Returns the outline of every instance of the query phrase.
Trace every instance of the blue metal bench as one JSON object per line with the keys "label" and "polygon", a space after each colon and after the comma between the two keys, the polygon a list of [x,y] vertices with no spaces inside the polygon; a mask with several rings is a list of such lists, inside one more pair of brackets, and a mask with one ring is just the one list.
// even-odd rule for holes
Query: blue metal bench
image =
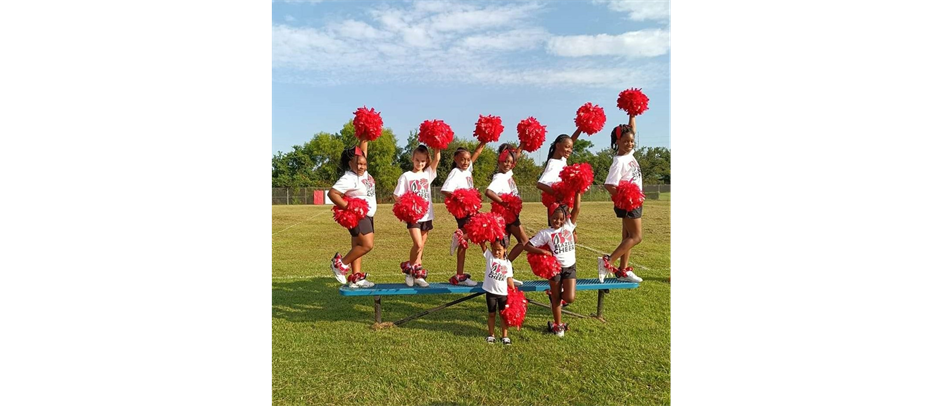
{"label": "blue metal bench", "polygon": [[[403,284],[377,284],[371,288],[351,288],[345,285],[340,288],[340,295],[345,296],[374,296],[375,323],[382,323],[381,297],[399,295],[438,294],[469,294],[459,299],[405,318],[393,323],[396,325],[400,325],[408,321],[468,300],[485,293],[481,283],[474,287],[462,286],[457,286],[445,283],[430,283],[428,288],[414,287],[409,287]],[[602,316],[604,295],[612,289],[633,289],[638,287],[638,283],[623,282],[612,279],[601,282],[596,279],[577,279],[576,290],[598,290],[597,313],[591,316],[605,322]],[[522,286],[517,287],[524,292],[542,292],[550,287],[547,280],[538,281],[524,281]],[[563,309],[563,313],[583,318],[590,317]],[[529,303],[550,309],[549,305],[532,301],[528,298]]]}

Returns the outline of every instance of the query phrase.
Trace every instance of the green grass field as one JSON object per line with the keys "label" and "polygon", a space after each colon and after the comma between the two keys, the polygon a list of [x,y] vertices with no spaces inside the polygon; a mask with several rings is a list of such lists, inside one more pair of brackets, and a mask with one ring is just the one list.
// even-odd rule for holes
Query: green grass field
{"label": "green grass field", "polygon": [[[327,264],[335,252],[345,253],[351,244],[348,232],[332,221],[330,206],[272,206],[272,402],[277,405],[325,404],[340,405],[529,405],[540,404],[597,405],[648,405],[670,404],[670,202],[669,198],[645,203],[643,220],[644,241],[632,251],[632,265],[644,281],[637,290],[614,290],[606,296],[604,314],[607,322],[562,315],[572,328],[563,339],[544,332],[547,321],[552,319],[550,310],[531,305],[522,329],[509,331],[513,345],[485,344],[487,311],[483,295],[394,328],[373,330],[373,297],[341,297]],[[403,283],[397,264],[407,259],[411,243],[404,226],[391,214],[391,205],[380,205],[375,216],[376,241],[374,250],[364,257],[364,269],[376,283]],[[579,278],[596,278],[596,250],[611,251],[620,240],[620,221],[613,214],[610,202],[586,202],[577,224],[578,244],[589,248],[577,248],[577,269]],[[430,282],[445,282],[454,272],[455,258],[448,255],[450,236],[457,224],[442,204],[435,204],[436,217],[423,260]],[[384,296],[383,321],[393,321],[461,297],[457,295]],[[545,210],[540,203],[526,203],[520,218],[529,235],[545,221]],[[595,291],[578,291],[576,302],[566,309],[583,314],[595,313],[597,296]],[[482,281],[484,258],[470,249],[465,269],[477,281]],[[535,280],[523,254],[514,262],[516,279]],[[532,299],[547,303],[542,295],[530,293]]]}

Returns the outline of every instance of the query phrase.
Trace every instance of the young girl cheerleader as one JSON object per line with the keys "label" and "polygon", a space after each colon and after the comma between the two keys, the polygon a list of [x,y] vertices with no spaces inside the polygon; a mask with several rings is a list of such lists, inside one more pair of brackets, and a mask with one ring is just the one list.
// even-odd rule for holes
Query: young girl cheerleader
{"label": "young girl cheerleader", "polygon": [[[614,208],[616,216],[622,220],[622,241],[612,253],[598,258],[600,281],[609,272],[614,273],[618,280],[639,283],[644,279],[634,275],[633,267],[628,266],[631,248],[640,243],[642,239],[642,206],[630,211]],[[611,195],[615,195],[618,185],[623,181],[634,182],[640,189],[642,185],[642,174],[638,163],[634,156],[636,127],[634,115],[629,117],[629,124],[616,126],[611,133],[611,144],[616,156],[611,166],[604,185]],[[620,259],[620,266],[616,269],[611,263],[611,258]]]}
{"label": "young girl cheerleader", "polygon": [[[486,300],[488,311],[488,335],[485,339],[487,343],[495,343],[494,331],[496,314],[506,308],[508,292],[514,290],[512,263],[505,258],[506,239],[491,241],[489,250],[484,251],[486,270],[482,288],[486,293]],[[510,345],[511,341],[508,336],[508,322],[502,313],[501,318],[501,327],[502,337],[501,342],[505,345]]]}
{"label": "young girl cheerleader", "polygon": [[[485,143],[481,141],[472,153],[462,147],[456,149],[453,159],[452,169],[441,188],[441,192],[447,199],[455,190],[466,189],[474,189],[472,172],[474,163],[484,149]],[[477,283],[464,273],[464,269],[466,254],[466,249],[460,244],[460,240],[464,238],[464,227],[471,215],[461,218],[455,217],[458,228],[452,238],[451,252],[457,251],[457,266],[456,274],[449,281],[455,285],[476,286]]]}
{"label": "young girl cheerleader", "polygon": [[[498,149],[498,159],[497,168],[487,189],[484,194],[493,201],[502,205],[508,205],[498,195],[508,193],[519,197],[519,193],[513,177],[513,170],[517,157],[517,153],[511,145],[504,143]],[[518,216],[514,221],[506,223],[507,240],[511,234],[516,238],[517,243],[511,250],[507,257],[509,261],[513,261],[524,249],[524,245],[528,239],[522,227]]]}
{"label": "young girl cheerleader", "polygon": [[[555,195],[552,187],[555,183],[560,181],[560,173],[567,164],[567,159],[572,153],[574,143],[582,132],[577,128],[572,135],[560,134],[553,142],[550,147],[545,165],[544,170],[536,185],[538,189],[551,195]],[[550,208],[548,208],[548,217],[551,215]]]}
{"label": "young girl cheerleader", "polygon": [[428,210],[424,216],[415,223],[407,223],[407,229],[413,242],[413,246],[410,252],[409,260],[400,264],[402,271],[405,275],[405,284],[410,287],[417,283],[422,288],[430,286],[425,279],[428,272],[422,268],[422,256],[424,247],[427,241],[429,231],[433,229],[432,221],[434,217],[433,206],[431,202],[431,183],[436,178],[438,165],[440,160],[440,150],[432,149],[435,153],[431,154],[425,145],[419,145],[413,152],[412,157],[413,169],[402,174],[399,178],[393,193],[397,202],[404,193],[413,192],[429,202]]}
{"label": "young girl cheerleader", "polygon": [[374,238],[373,219],[376,209],[375,182],[373,178],[367,171],[367,152],[368,142],[364,140],[359,142],[359,146],[343,150],[341,158],[341,166],[346,170],[343,176],[336,182],[328,193],[328,198],[336,205],[342,209],[348,207],[343,197],[363,199],[367,202],[369,209],[367,215],[353,228],[349,230],[351,237],[351,248],[345,256],[341,257],[338,251],[332,259],[329,265],[339,283],[348,283],[353,288],[369,288],[375,284],[366,280],[366,276],[362,271],[362,264],[361,257],[370,252],[373,247]]}

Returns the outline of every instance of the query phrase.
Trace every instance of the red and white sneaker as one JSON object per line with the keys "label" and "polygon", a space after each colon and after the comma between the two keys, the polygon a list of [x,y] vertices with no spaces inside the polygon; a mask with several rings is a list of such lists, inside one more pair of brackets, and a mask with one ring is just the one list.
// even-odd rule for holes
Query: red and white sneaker
{"label": "red and white sneaker", "polygon": [[376,285],[372,282],[366,280],[366,274],[358,272],[348,275],[347,281],[349,288],[370,288]]}
{"label": "red and white sneaker", "polygon": [[565,331],[569,331],[569,327],[567,323],[556,324],[551,321],[547,321],[547,328],[548,332],[554,333],[559,337],[564,337]]}
{"label": "red and white sneaker", "polygon": [[605,277],[610,273],[615,271],[614,267],[610,263],[610,255],[603,255],[602,257],[598,257],[598,277],[600,282],[604,282]]}
{"label": "red and white sneaker", "polygon": [[413,268],[410,262],[406,261],[399,264],[402,271],[405,275],[405,283],[408,287],[412,287],[414,285]]}
{"label": "red and white sneaker", "polygon": [[615,274],[618,280],[621,281],[636,283],[640,283],[644,280],[633,273],[633,267],[628,267],[628,268],[616,270]]}
{"label": "red and white sneaker", "polygon": [[338,282],[343,284],[347,283],[347,275],[350,269],[348,265],[344,265],[342,262],[342,257],[338,251],[332,259],[330,264],[330,268]]}
{"label": "red and white sneaker", "polygon": [[413,265],[412,270],[412,275],[414,278],[414,283],[420,287],[425,288],[429,287],[429,283],[425,279],[427,276],[427,271],[423,269],[422,265],[420,264],[418,265]]}
{"label": "red and white sneaker", "polygon": [[477,282],[471,279],[468,274],[456,274],[448,280],[453,285],[472,286],[476,286]]}

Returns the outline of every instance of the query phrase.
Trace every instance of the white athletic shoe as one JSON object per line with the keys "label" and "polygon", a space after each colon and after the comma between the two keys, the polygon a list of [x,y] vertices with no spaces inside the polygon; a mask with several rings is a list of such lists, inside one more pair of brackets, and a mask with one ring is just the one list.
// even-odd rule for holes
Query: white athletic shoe
{"label": "white athletic shoe", "polygon": [[458,281],[458,285],[468,286],[472,286],[472,287],[477,285],[477,282],[469,278],[468,278],[463,281],[459,282]]}
{"label": "white athletic shoe", "polygon": [[620,281],[623,281],[635,283],[639,283],[643,281],[643,279],[634,274],[633,271],[627,271],[623,277],[616,278]]}
{"label": "white athletic shoe", "polygon": [[604,260],[602,257],[598,257],[598,278],[600,283],[603,283],[608,273],[608,270],[605,265]]}
{"label": "white athletic shoe", "polygon": [[356,282],[350,282],[349,285],[350,288],[371,288],[375,286],[375,284],[365,279],[362,279]]}
{"label": "white athletic shoe", "polygon": [[413,287],[415,280],[413,276],[409,274],[406,274],[405,277],[405,284],[409,287]]}
{"label": "white athletic shoe", "polygon": [[501,342],[505,345],[511,345],[511,340],[508,338],[510,337],[502,337]]}
{"label": "white athletic shoe", "polygon": [[461,237],[462,233],[460,229],[458,229],[453,233],[450,248],[450,255],[453,256],[459,244],[459,240]]}
{"label": "white athletic shoe", "polygon": [[519,280],[514,279],[513,282],[515,286],[519,286],[518,287],[523,285],[523,282]]}
{"label": "white athletic shoe", "polygon": [[347,284],[347,279],[346,275],[349,271],[349,266],[344,266],[341,260],[341,257],[338,251],[332,259],[331,258],[330,268],[335,276],[335,278],[339,283],[343,284]]}
{"label": "white athletic shoe", "polygon": [[415,284],[419,285],[420,287],[425,288],[429,287],[429,283],[426,282],[424,278],[415,278],[414,280]]}

